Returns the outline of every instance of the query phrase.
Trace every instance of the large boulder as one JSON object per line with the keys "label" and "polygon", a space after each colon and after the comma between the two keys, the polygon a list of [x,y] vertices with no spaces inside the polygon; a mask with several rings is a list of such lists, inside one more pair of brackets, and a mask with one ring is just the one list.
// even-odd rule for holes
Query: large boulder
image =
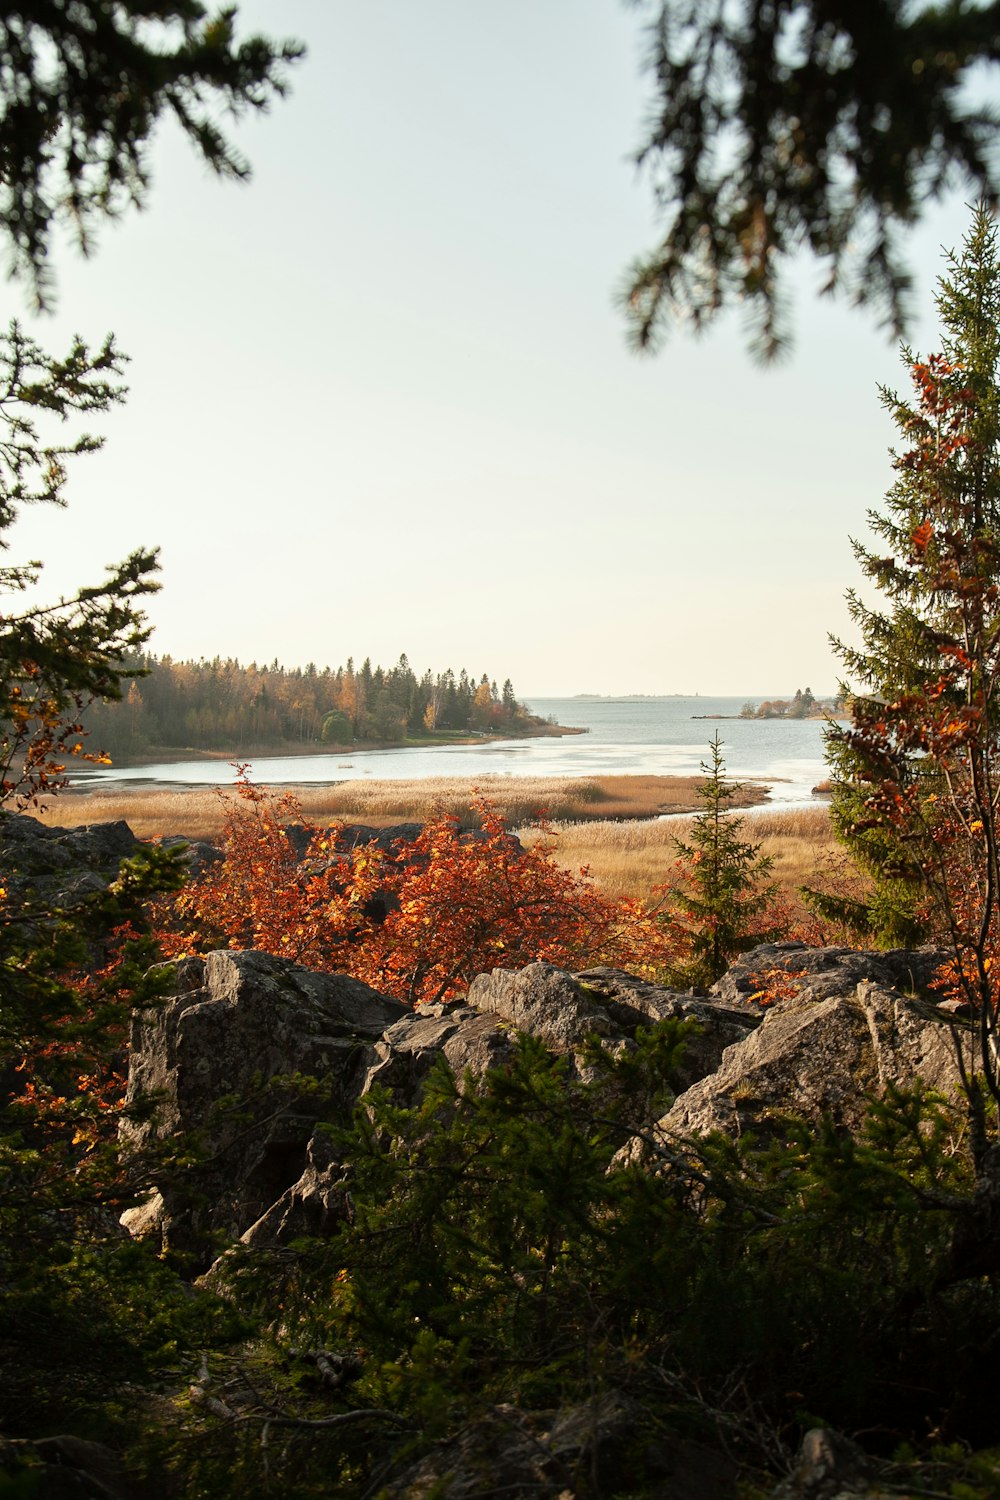
{"label": "large boulder", "polygon": [[[633,1047],[639,1029],[669,1018],[693,1023],[670,1083],[677,1096],[667,1114],[648,1122],[619,1160],[643,1162],[656,1135],[671,1141],[714,1131],[762,1133],[787,1113],[831,1117],[847,1130],[860,1124],[872,1095],[919,1080],[946,1093],[959,1085],[958,1046],[970,1063],[973,1041],[968,1024],[886,981],[906,975],[906,991],[922,988],[931,968],[921,955],[879,955],[774,944],[745,956],[708,996],[683,994],[607,967],[572,974],[543,963],[477,976],[464,1003],[410,1009],[343,975],[315,973],[263,953],[221,952],[172,964],[173,998],[135,1021],[128,1102],[159,1101],[152,1116],[124,1128],[137,1151],[180,1134],[196,1138],[202,1164],[173,1180],[165,1173],[159,1193],[124,1216],[132,1233],[157,1232],[204,1264],[223,1241],[275,1246],[304,1233],[328,1233],[340,1220],[346,1200],[345,1169],[321,1123],[345,1118],[373,1087],[388,1089],[403,1105],[414,1104],[435,1061],[443,1058],[455,1074],[479,1076],[509,1061],[519,1032],[534,1035],[581,1071],[583,1043],[594,1034],[615,1049]],[[762,1009],[762,986],[773,1001],[777,971],[783,996]]]}
{"label": "large boulder", "polygon": [[733,1005],[766,1005],[772,992],[817,1000],[842,993],[864,980],[899,990],[902,994],[927,995],[936,971],[946,956],[935,949],[874,951],[835,947],[814,948],[796,941],[760,945],[737,958],[709,991],[712,997]]}
{"label": "large boulder", "polygon": [[[539,962],[519,971],[495,970],[474,980],[465,1003],[428,1005],[406,1013],[387,1028],[371,1049],[369,1065],[358,1091],[361,1098],[374,1086],[389,1090],[402,1104],[415,1105],[435,1060],[444,1059],[454,1075],[479,1077],[511,1060],[518,1032],[536,1036],[553,1050],[568,1054],[577,1068],[577,1051],[588,1037],[596,1034],[613,1047],[633,1045],[638,1028],[671,1018],[695,1022],[670,1082],[679,1091],[716,1068],[726,1047],[745,1038],[761,1021],[757,1013],[677,993],[609,967],[574,975]],[[345,1168],[321,1127],[308,1144],[304,1172],[241,1237],[245,1246],[274,1246],[305,1232],[323,1233],[338,1223],[346,1200]]]}
{"label": "large boulder", "polygon": [[[842,950],[798,950],[794,964],[805,971],[795,992],[767,1009],[761,1026],[743,1041],[726,1049],[717,1070],[691,1085],[657,1123],[655,1130],[664,1140],[719,1131],[735,1135],[768,1132],[783,1115],[794,1113],[815,1121],[825,1116],[847,1130],[861,1124],[872,1098],[882,1095],[890,1083],[906,1088],[919,1082],[950,1096],[961,1088],[962,1061],[967,1070],[973,1068],[975,1039],[970,1024],[922,997],[906,994],[864,976],[870,956]],[[752,986],[772,965],[774,949],[748,956],[732,983],[728,974],[717,988],[733,996],[739,984]],[[625,1152],[624,1160],[642,1160],[646,1148],[637,1140]],[[920,966],[920,955],[912,955],[912,969]]]}
{"label": "large boulder", "polygon": [[435,1004],[410,1012],[386,1030],[373,1049],[372,1058],[362,1089],[363,1094],[376,1085],[390,1090],[403,1103],[410,1105],[417,1103],[424,1082],[436,1059],[443,1056],[454,1075],[461,1077],[468,1071],[477,1077],[510,1059],[514,1044],[514,1035],[510,1027],[499,1024],[493,1016],[480,1013],[472,1006]]}
{"label": "large boulder", "polygon": [[639,979],[619,969],[603,967],[589,969],[575,976],[578,983],[591,996],[598,999],[618,1033],[633,1039],[637,1030],[670,1019],[688,1023],[684,1046],[670,1078],[671,1086],[679,1093],[717,1069],[726,1049],[745,1040],[760,1024],[761,1016],[755,1009],[675,990]]}
{"label": "large boulder", "polygon": [[475,977],[468,992],[469,1006],[514,1028],[537,1037],[555,1052],[574,1052],[592,1035],[611,1043],[634,1040],[637,1030],[671,1018],[694,1023],[673,1085],[682,1089],[716,1068],[726,1047],[743,1040],[759,1023],[759,1013],[648,983],[615,968],[595,968],[573,975],[545,963],[535,963],[517,971],[497,969]]}
{"label": "large boulder", "polygon": [[27,814],[0,813],[0,867],[11,896],[28,895],[64,901],[87,891],[101,889],[117,876],[121,861],[136,854],[138,843],[127,822],[121,821],[70,828],[49,827]]}
{"label": "large boulder", "polygon": [[139,1151],[180,1133],[193,1134],[200,1149],[200,1165],[161,1185],[163,1207],[134,1209],[124,1220],[129,1229],[160,1227],[171,1244],[200,1256],[209,1254],[215,1238],[235,1239],[277,1201],[307,1166],[306,1148],[317,1118],[349,1112],[364,1083],[374,1041],[407,1010],[348,976],[316,974],[282,959],[252,951],[222,951],[173,964],[174,996],[153,1011],[137,1016],[133,1024],[127,1103],[134,1110],[146,1101],[157,1101],[154,1114],[123,1126],[125,1142]]}

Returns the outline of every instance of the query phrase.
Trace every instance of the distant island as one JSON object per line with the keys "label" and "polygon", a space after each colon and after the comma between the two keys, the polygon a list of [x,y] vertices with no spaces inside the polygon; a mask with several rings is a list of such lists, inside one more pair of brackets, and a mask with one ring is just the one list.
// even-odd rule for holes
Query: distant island
{"label": "distant island", "polygon": [[472,677],[465,671],[415,674],[404,653],[393,668],[373,667],[369,658],[356,668],[352,658],[340,667],[285,668],[276,660],[264,667],[221,658],[180,661],[137,652],[125,661],[134,675],[122,699],[93,702],[81,721],[91,747],[104,751],[118,764],[203,755],[240,759],[249,755],[330,752],[414,745],[473,742],[484,739],[581,733],[530,713],[517,698],[509,677],[500,687],[488,674]]}
{"label": "distant island", "polygon": [[791,699],[763,700],[758,704],[750,700],[745,702],[737,715],[710,714],[692,715],[692,718],[708,720],[738,718],[742,719],[793,720],[842,717],[846,712],[845,699],[840,695],[824,700],[816,698],[808,687],[804,690],[798,688]]}

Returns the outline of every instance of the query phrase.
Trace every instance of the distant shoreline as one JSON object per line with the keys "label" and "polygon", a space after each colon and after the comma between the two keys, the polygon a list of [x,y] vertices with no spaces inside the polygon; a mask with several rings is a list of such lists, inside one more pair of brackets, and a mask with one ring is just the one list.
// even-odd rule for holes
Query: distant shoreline
{"label": "distant shoreline", "polygon": [[[452,746],[470,746],[544,738],[557,738],[591,733],[588,728],[543,723],[513,734],[474,733],[380,741],[356,741],[349,744],[278,744],[260,743],[234,750],[215,750],[191,747],[150,747],[140,755],[116,755],[111,768],[132,769],[146,765],[166,765],[193,762],[216,762],[241,763],[258,758],[302,758],[322,755],[341,756],[387,750],[441,748]],[[86,777],[85,762],[78,762],[77,767]]]}

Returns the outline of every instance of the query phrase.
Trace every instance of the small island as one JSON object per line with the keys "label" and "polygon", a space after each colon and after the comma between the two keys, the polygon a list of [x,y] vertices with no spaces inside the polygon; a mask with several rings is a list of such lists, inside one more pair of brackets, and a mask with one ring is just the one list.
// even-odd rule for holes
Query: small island
{"label": "small island", "polygon": [[804,690],[798,688],[791,699],[762,700],[759,704],[749,700],[744,703],[738,715],[708,714],[691,716],[695,719],[726,719],[730,718],[780,720],[825,719],[843,717],[846,712],[845,698],[839,694],[829,699],[816,698],[809,687]]}

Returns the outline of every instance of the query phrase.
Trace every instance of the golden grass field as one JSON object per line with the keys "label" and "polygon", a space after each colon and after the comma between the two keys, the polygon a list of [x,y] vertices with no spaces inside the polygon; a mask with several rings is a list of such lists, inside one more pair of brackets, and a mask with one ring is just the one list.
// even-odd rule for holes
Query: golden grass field
{"label": "golden grass field", "polygon": [[[668,880],[676,855],[675,841],[689,836],[692,821],[684,817],[665,820],[559,824],[551,838],[553,858],[562,866],[575,870],[588,865],[591,874],[610,895],[646,899],[653,888]],[[810,883],[823,871],[838,866],[845,856],[833,836],[827,807],[817,806],[787,811],[758,811],[744,820],[743,837],[761,844],[761,853],[773,858],[772,876],[783,889],[793,895],[799,885]],[[532,830],[519,831],[525,843],[535,843],[543,836]]]}
{"label": "golden grass field", "polygon": [[[675,840],[690,833],[690,819],[659,815],[698,808],[699,777],[622,776],[595,778],[489,778],[470,780],[352,781],[331,786],[292,788],[305,819],[323,826],[335,821],[362,822],[379,826],[426,819],[443,811],[463,817],[477,789],[499,807],[527,844],[543,836],[528,825],[542,808],[553,822],[553,858],[573,871],[585,866],[608,894],[645,898],[669,876],[676,855]],[[202,788],[183,790],[139,788],[95,792],[62,792],[42,815],[46,824],[61,826],[125,819],[140,838],[179,833],[193,839],[218,839],[226,807],[219,791]],[[744,833],[774,859],[774,877],[786,891],[812,879],[820,869],[841,857],[830,830],[828,811],[823,806],[783,812],[760,809],[747,818]],[[744,787],[739,804],[744,807],[767,800],[763,788]]]}
{"label": "golden grass field", "polygon": [[[523,778],[501,777],[342,782],[330,785],[289,788],[308,820],[324,826],[335,821],[362,822],[377,826],[424,820],[441,812],[465,817],[477,792],[497,806],[510,824],[525,824],[542,811],[555,821],[644,818],[697,809],[700,777],[622,775],[597,778]],[[225,800],[218,789],[155,789],[120,785],[105,791],[63,791],[41,816],[49,825],[64,826],[125,819],[140,838],[176,832],[192,838],[215,839],[222,830]],[[760,787],[745,787],[736,801],[744,807],[766,800],[766,792]]]}

